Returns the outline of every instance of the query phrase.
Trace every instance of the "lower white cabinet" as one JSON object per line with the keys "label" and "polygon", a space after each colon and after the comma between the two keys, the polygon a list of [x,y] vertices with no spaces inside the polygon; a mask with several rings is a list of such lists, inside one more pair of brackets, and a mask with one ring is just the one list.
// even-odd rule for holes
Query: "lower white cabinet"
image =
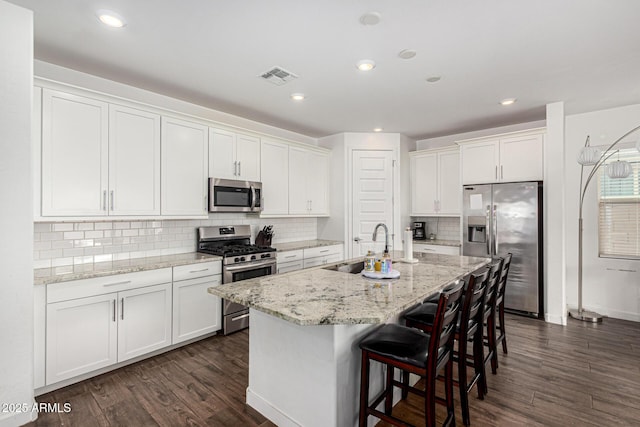
{"label": "lower white cabinet", "polygon": [[450,255],[460,255],[460,247],[458,246],[435,245],[431,244],[414,243],[413,248],[414,252],[429,253],[445,254]]}
{"label": "lower white cabinet", "polygon": [[330,246],[326,246],[304,249],[304,262],[303,264],[304,268],[308,268],[340,261],[344,259],[343,250],[343,245],[332,245]]}
{"label": "lower white cabinet", "polygon": [[176,281],[173,284],[173,332],[172,343],[176,344],[206,334],[218,331],[222,328],[221,302],[220,298],[207,292],[207,288],[221,284],[221,274],[192,279]]}
{"label": "lower white cabinet", "polygon": [[34,388],[39,388],[45,386],[46,382],[45,374],[46,352],[45,344],[46,342],[46,286],[34,286]]}

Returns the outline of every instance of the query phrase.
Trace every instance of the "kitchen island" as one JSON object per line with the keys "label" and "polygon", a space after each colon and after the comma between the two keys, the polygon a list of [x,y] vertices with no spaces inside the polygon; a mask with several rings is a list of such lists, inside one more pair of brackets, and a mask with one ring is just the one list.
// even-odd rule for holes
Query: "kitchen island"
{"label": "kitchen island", "polygon": [[[210,288],[209,292],[224,298],[250,307],[249,356],[249,385],[247,389],[247,403],[279,426],[357,426],[360,361],[359,339],[378,324],[397,321],[400,314],[451,282],[488,263],[489,259],[470,257],[431,254],[414,254],[420,261],[416,264],[393,264],[401,274],[400,278],[391,280],[371,280],[347,271],[358,269],[358,259],[331,265],[279,275],[261,277]],[[372,366],[371,395],[378,393],[382,387],[382,366]],[[394,253],[395,258],[400,258],[402,253]]]}

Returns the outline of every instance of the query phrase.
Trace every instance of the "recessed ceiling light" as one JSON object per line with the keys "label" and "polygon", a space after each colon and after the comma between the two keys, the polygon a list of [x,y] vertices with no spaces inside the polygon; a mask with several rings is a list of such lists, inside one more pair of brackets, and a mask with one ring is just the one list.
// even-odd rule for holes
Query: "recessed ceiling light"
{"label": "recessed ceiling light", "polygon": [[110,27],[117,28],[121,28],[127,25],[123,17],[116,13],[112,11],[106,10],[98,10],[96,14],[99,20],[104,24]]}
{"label": "recessed ceiling light", "polygon": [[377,127],[378,128],[374,128],[373,131],[376,132],[382,132],[383,130],[383,128]]}
{"label": "recessed ceiling light", "polygon": [[506,98],[508,99],[504,99],[501,101],[500,102],[501,105],[506,106],[514,104],[516,102],[516,98]]}
{"label": "recessed ceiling light", "polygon": [[369,71],[375,68],[375,62],[372,60],[360,60],[356,65],[359,70],[364,71]]}
{"label": "recessed ceiling light", "polygon": [[381,17],[380,13],[376,12],[369,12],[362,15],[359,20],[362,25],[375,25],[379,23],[381,18]]}
{"label": "recessed ceiling light", "polygon": [[403,59],[410,59],[416,56],[416,52],[415,50],[407,49],[403,49],[405,50],[401,50],[398,54],[399,57]]}
{"label": "recessed ceiling light", "polygon": [[300,101],[305,99],[305,95],[302,93],[294,93],[290,95],[291,99],[296,101]]}
{"label": "recessed ceiling light", "polygon": [[430,83],[434,83],[440,81],[441,79],[441,77],[439,76],[431,76],[426,79],[426,81]]}

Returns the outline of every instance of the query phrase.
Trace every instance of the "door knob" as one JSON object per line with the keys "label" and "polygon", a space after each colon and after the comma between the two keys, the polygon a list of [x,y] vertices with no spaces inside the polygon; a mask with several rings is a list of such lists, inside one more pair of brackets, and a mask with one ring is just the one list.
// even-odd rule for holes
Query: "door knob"
{"label": "door knob", "polygon": [[358,237],[355,237],[353,240],[356,242],[360,242],[362,240]]}

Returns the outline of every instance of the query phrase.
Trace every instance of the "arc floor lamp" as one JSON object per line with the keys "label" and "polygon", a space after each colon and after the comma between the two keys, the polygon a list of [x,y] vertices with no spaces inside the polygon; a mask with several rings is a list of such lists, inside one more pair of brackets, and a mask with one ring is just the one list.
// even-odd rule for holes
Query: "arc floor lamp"
{"label": "arc floor lamp", "polygon": [[[616,146],[628,136],[640,129],[639,125],[623,135],[615,141],[603,152],[596,148],[589,145],[590,139],[588,135],[584,146],[578,154],[577,161],[581,165],[578,232],[578,309],[569,309],[569,316],[579,320],[596,323],[602,322],[604,316],[592,311],[584,310],[582,303],[583,238],[583,205],[586,191],[592,179],[599,168],[603,166],[608,159],[617,152]],[[618,160],[611,163],[606,166],[606,172],[609,177],[613,179],[619,179],[628,177],[632,171],[632,167],[628,162]],[[584,179],[584,166],[593,166],[585,181]],[[640,150],[640,139],[636,144],[636,149]]]}

